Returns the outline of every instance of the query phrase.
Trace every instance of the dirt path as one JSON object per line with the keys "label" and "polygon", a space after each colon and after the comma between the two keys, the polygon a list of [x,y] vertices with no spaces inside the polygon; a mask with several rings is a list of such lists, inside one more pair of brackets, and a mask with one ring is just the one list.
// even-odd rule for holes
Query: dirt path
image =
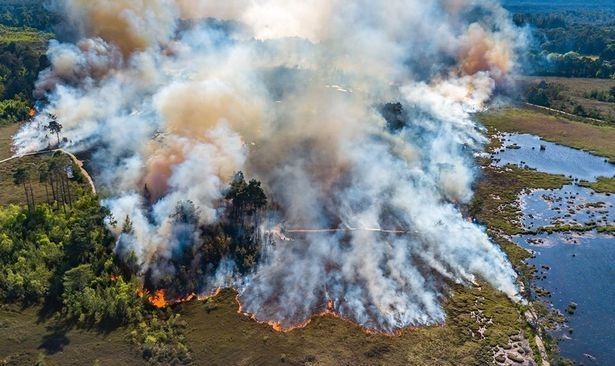
{"label": "dirt path", "polygon": [[567,117],[578,119],[583,119],[603,124],[609,124],[609,122],[605,120],[588,117],[581,116],[570,113],[560,110],[552,108],[525,102],[524,104],[530,107],[531,107],[551,112],[563,115]]}
{"label": "dirt path", "polygon": [[83,166],[83,162],[78,159],[75,155],[65,150],[61,149],[54,149],[50,150],[46,150],[30,153],[19,155],[14,155],[6,159],[0,160],[0,164],[17,159],[28,156],[34,156],[47,154],[51,153],[58,152],[65,154],[70,157],[76,166],[78,166],[83,176],[87,179],[92,191],[92,193],[96,194],[96,188],[92,178],[87,171]]}

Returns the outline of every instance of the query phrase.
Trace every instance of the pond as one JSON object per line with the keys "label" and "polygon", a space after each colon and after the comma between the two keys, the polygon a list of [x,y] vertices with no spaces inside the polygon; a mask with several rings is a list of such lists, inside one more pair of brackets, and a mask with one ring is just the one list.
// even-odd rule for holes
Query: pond
{"label": "pond", "polygon": [[[567,318],[567,326],[554,333],[560,340],[560,351],[563,356],[586,365],[612,365],[615,350],[615,235],[592,232],[581,233],[559,233],[515,236],[511,239],[521,246],[534,252],[536,256],[528,261],[540,271],[536,285],[549,291],[552,296],[547,300]],[[573,183],[556,190],[534,190],[521,195],[518,200],[522,211],[522,223],[526,231],[552,225],[615,225],[615,195],[601,194]],[[502,134],[503,147],[492,155],[493,164],[500,166],[511,164],[553,174],[564,174],[576,181],[583,180],[594,181],[599,177],[615,177],[615,165],[608,162],[604,158],[579,150],[544,141],[538,137],[526,134]],[[568,305],[573,302],[578,305],[573,315],[567,313]]]}
{"label": "pond", "polygon": [[596,193],[593,190],[576,185],[567,185],[557,190],[534,190],[521,196],[519,200],[523,212],[522,223],[525,228],[531,230],[550,225],[573,225],[593,223],[600,225],[605,225],[615,222],[615,195]]}
{"label": "pond", "polygon": [[503,147],[493,155],[494,164],[501,166],[510,164],[525,167],[552,174],[559,174],[582,180],[595,181],[597,177],[615,177],[615,164],[609,163],[607,159],[579,150],[545,141],[536,136],[525,134],[509,134],[505,133],[500,136],[503,142]]}
{"label": "pond", "polygon": [[[536,257],[528,261],[546,274],[546,278],[539,277],[536,284],[540,287],[547,289],[551,294],[550,300],[555,308],[565,315],[568,322],[566,327],[555,333],[560,340],[560,349],[563,356],[584,364],[599,365],[608,365],[612,363],[615,352],[615,241],[613,236],[590,233],[582,235],[559,234],[513,237],[516,243],[535,252]],[[576,303],[577,307],[572,316],[566,312],[568,305],[572,302]]]}

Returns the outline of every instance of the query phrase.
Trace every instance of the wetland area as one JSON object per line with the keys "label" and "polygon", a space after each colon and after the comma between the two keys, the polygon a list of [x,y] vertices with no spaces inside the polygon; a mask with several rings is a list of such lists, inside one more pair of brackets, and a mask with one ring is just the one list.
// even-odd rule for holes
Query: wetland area
{"label": "wetland area", "polygon": [[615,350],[612,333],[615,328],[615,290],[612,283],[615,276],[615,237],[612,229],[615,222],[615,195],[610,192],[597,192],[587,187],[599,180],[611,180],[615,175],[615,165],[609,162],[607,158],[544,140],[538,136],[526,133],[507,133],[496,134],[501,144],[492,155],[492,164],[503,169],[510,166],[563,176],[569,179],[569,183],[555,189],[525,189],[518,198],[517,203],[521,214],[520,223],[523,233],[509,236],[512,241],[533,253],[526,263],[536,268],[531,294],[534,299],[544,302],[564,316],[565,321],[550,332],[558,341],[561,355],[580,364],[609,365]]}

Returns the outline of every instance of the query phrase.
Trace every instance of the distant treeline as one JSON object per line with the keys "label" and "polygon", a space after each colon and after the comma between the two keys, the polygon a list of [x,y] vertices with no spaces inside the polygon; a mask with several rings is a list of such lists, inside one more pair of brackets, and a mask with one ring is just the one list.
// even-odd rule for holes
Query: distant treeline
{"label": "distant treeline", "polygon": [[549,13],[518,13],[513,15],[514,22],[519,26],[529,26],[532,31],[533,37],[529,55],[526,60],[527,73],[535,75],[575,77],[606,78],[615,78],[615,11],[606,9],[602,11],[565,11]]}
{"label": "distant treeline", "polygon": [[55,24],[58,24],[61,19],[57,13],[51,12],[45,4],[50,2],[39,0],[37,1],[0,1],[0,24],[12,27],[28,27],[50,32]]}
{"label": "distant treeline", "polygon": [[53,29],[54,25],[59,23],[60,19],[58,15],[50,11],[45,5],[47,1],[20,0],[22,1],[0,1],[0,124],[12,122],[19,122],[28,118],[28,113],[34,102],[33,91],[35,82],[40,71],[49,66],[45,53],[46,43],[51,36],[49,32]]}
{"label": "distant treeline", "polygon": [[512,13],[543,13],[566,12],[570,12],[577,13],[581,12],[588,13],[602,13],[615,12],[615,3],[611,0],[526,0],[502,0],[502,5]]}
{"label": "distant treeline", "polygon": [[[49,63],[44,53],[44,48],[40,46],[44,40],[40,39],[33,41],[14,41],[6,42],[0,34],[0,123],[15,122],[26,120],[30,108],[34,101],[33,93],[34,85],[40,71],[49,66]],[[18,32],[17,29],[12,32]]]}

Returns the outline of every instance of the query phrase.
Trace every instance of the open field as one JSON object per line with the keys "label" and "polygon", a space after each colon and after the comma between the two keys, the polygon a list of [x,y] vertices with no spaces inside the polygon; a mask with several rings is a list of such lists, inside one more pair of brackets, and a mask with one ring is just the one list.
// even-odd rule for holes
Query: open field
{"label": "open field", "polygon": [[607,92],[615,86],[615,80],[610,79],[582,78],[546,77],[525,77],[520,80],[526,85],[536,85],[543,81],[555,86],[560,91],[559,98],[551,101],[551,108],[565,111],[569,113],[574,113],[574,110],[577,105],[581,105],[586,112],[595,112],[599,118],[611,122],[615,122],[615,103],[602,101],[587,97],[592,91]]}
{"label": "open field", "polygon": [[11,148],[12,140],[12,136],[19,130],[20,124],[16,123],[8,123],[10,124],[0,125],[0,160],[7,159],[13,155]]}
{"label": "open field", "polygon": [[[480,287],[463,288],[455,286],[452,297],[444,302],[448,320],[446,325],[426,327],[406,331],[400,336],[368,334],[349,322],[330,316],[316,318],[305,328],[285,333],[276,332],[270,326],[257,323],[243,315],[239,314],[234,291],[226,290],[216,297],[206,301],[195,301],[175,307],[187,324],[186,335],[195,365],[390,365],[455,365],[490,364],[493,360],[492,347],[506,345],[518,336],[520,329],[530,332],[517,307],[503,295],[481,283]],[[96,359],[100,365],[139,365],[144,363],[125,338],[127,331],[119,329],[107,334],[63,327],[54,320],[38,320],[37,307],[19,311],[5,306],[0,312],[0,338],[7,341],[0,342],[0,364],[3,359],[9,365],[33,364],[38,358],[43,358],[47,365],[92,365]],[[486,318],[477,320],[470,312],[482,311]],[[482,325],[486,326],[484,339],[478,332]],[[491,318],[494,324],[485,324]]]}
{"label": "open field", "polygon": [[539,76],[527,76],[518,79],[523,82],[537,84],[543,80],[549,83],[554,83],[559,84],[565,87],[566,95],[584,97],[587,92],[591,92],[593,90],[606,91],[615,86],[615,80],[609,79],[587,78],[578,78]]}
{"label": "open field", "polygon": [[61,167],[71,166],[76,178],[70,181],[71,188],[74,192],[78,192],[83,189],[90,190],[88,181],[79,174],[80,169],[74,163],[70,157],[59,152],[51,152],[47,154],[32,156],[27,156],[16,159],[5,161],[13,155],[11,148],[11,138],[18,129],[20,125],[16,123],[12,123],[0,126],[0,162],[0,181],[0,205],[17,204],[26,204],[24,188],[20,185],[15,185],[13,181],[13,174],[15,170],[21,167],[26,167],[29,173],[33,191],[35,203],[47,202],[52,195],[52,189],[50,185],[40,182],[40,175],[41,169],[45,169],[52,161]]}
{"label": "open field", "polygon": [[126,338],[125,330],[119,329],[107,334],[98,332],[67,328],[54,320],[41,318],[37,307],[22,309],[7,305],[3,305],[0,309],[0,359],[1,365],[34,365],[41,359],[45,365],[95,365],[98,360],[98,365],[131,365],[146,365],[140,355],[131,348]]}
{"label": "open field", "polygon": [[502,132],[509,132],[528,133],[537,135],[548,141],[561,144],[591,152],[605,157],[615,162],[615,127],[596,125],[569,120],[563,117],[527,108],[502,108],[502,109],[481,114],[478,118],[485,126]]}
{"label": "open field", "polygon": [[[390,336],[364,333],[360,328],[346,321],[330,316],[315,318],[306,328],[284,333],[274,332],[270,326],[259,324],[244,316],[237,314],[238,306],[234,291],[224,291],[217,297],[207,302],[193,302],[183,305],[181,312],[188,324],[186,335],[195,360],[207,360],[208,365],[274,365],[279,364],[302,365],[442,365],[488,364],[493,361],[492,346],[508,344],[510,336],[518,335],[520,329],[526,329],[526,324],[519,311],[505,296],[484,285],[480,287],[466,288],[456,287],[451,298],[444,303],[448,318],[446,325],[425,327],[405,331],[401,336]],[[487,325],[484,339],[477,333],[482,323],[471,316],[470,311],[483,310],[487,318],[493,319],[493,324]]]}
{"label": "open field", "polygon": [[25,194],[23,185],[14,185],[13,175],[14,171],[21,167],[26,168],[30,175],[30,179],[35,203],[39,203],[48,202],[52,196],[52,189],[50,185],[40,181],[39,177],[40,171],[54,162],[60,167],[64,167],[71,166],[76,179],[69,180],[72,194],[78,195],[83,189],[90,190],[89,184],[85,178],[79,174],[79,169],[73,162],[69,156],[58,152],[53,153],[33,156],[28,156],[0,163],[0,205],[17,204],[26,204]]}

